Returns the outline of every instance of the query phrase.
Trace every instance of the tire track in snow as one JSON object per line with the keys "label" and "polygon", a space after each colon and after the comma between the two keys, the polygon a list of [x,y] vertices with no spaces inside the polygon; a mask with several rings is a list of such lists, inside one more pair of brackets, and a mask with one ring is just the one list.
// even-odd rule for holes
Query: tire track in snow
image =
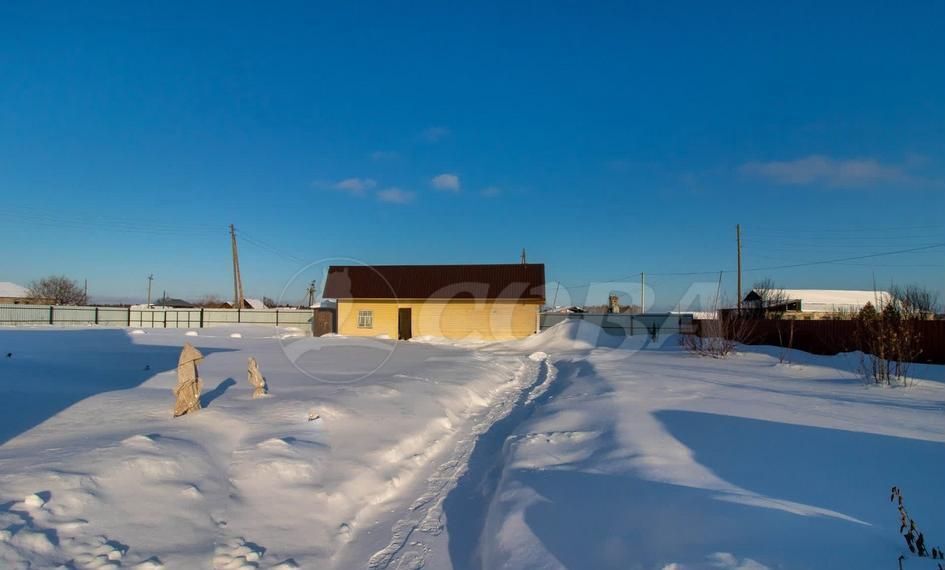
{"label": "tire track in snow", "polygon": [[548,361],[545,353],[535,353],[529,360],[525,361],[515,375],[517,389],[508,390],[497,401],[490,404],[486,412],[475,423],[469,433],[457,441],[455,452],[427,480],[427,490],[408,507],[409,515],[397,521],[393,526],[391,540],[387,546],[374,554],[368,561],[368,568],[372,570],[418,570],[424,566],[426,556],[431,550],[419,540],[410,541],[418,530],[432,536],[439,535],[443,529],[443,503],[449,493],[454,489],[469,467],[469,461],[482,437],[488,434],[496,424],[504,420],[517,410],[531,405],[538,397],[546,392],[556,376],[556,370]]}

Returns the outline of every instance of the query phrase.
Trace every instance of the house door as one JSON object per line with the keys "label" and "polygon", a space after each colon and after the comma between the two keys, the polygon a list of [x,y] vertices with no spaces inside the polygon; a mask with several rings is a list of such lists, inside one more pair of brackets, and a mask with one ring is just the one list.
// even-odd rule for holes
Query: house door
{"label": "house door", "polygon": [[411,308],[398,308],[398,339],[403,340],[409,340],[412,336],[412,319]]}
{"label": "house door", "polygon": [[335,325],[335,310],[320,308],[315,310],[315,316],[313,324],[313,335],[317,337],[327,334],[335,332],[334,323]]}

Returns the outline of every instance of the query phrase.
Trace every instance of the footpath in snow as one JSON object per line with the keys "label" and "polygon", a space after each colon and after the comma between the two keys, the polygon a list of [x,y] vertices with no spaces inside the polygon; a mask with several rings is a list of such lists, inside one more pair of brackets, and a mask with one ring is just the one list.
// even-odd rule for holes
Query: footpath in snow
{"label": "footpath in snow", "polygon": [[[150,568],[321,568],[409,567],[401,563],[406,555],[422,561],[414,530],[434,537],[443,524],[442,502],[462,473],[477,436],[541,383],[546,365],[519,353],[485,354],[469,348],[368,339],[304,338],[292,330],[245,327],[230,329],[128,331],[116,329],[1,329],[0,349],[13,355],[0,361],[0,557],[1,567]],[[193,415],[171,418],[177,356],[184,341],[191,341],[207,357],[198,366],[204,383],[203,410]],[[253,400],[246,378],[247,357],[255,356],[270,385],[271,397]]]}

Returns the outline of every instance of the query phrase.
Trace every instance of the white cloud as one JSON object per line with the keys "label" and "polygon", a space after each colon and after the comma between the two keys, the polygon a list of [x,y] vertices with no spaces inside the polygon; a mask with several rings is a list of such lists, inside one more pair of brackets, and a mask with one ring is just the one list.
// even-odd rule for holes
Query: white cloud
{"label": "white cloud", "polygon": [[426,129],[421,133],[421,137],[428,142],[434,143],[439,141],[450,135],[451,131],[447,127],[439,126],[434,126]]}
{"label": "white cloud", "polygon": [[366,191],[376,187],[376,181],[369,178],[360,178],[355,177],[342,180],[336,183],[332,187],[335,189],[344,191],[354,195],[363,195]]}
{"label": "white cloud", "polygon": [[722,552],[716,552],[706,557],[711,566],[724,570],[769,570],[769,567],[750,558],[744,558],[740,559],[730,553]]}
{"label": "white cloud", "polygon": [[413,201],[415,197],[415,192],[405,191],[396,187],[390,187],[377,192],[377,197],[379,201],[390,203],[404,204]]}
{"label": "white cloud", "polygon": [[820,184],[835,188],[852,188],[873,186],[885,182],[902,182],[909,179],[900,167],[881,163],[874,159],[863,158],[847,159],[836,159],[821,155],[812,155],[803,158],[789,161],[749,162],[739,167],[739,173],[745,176],[762,179],[781,185],[805,185]]}
{"label": "white cloud", "polygon": [[490,186],[481,190],[480,194],[484,197],[495,197],[500,195],[502,191],[499,187],[494,186]]}
{"label": "white cloud", "polygon": [[431,178],[431,183],[434,189],[454,192],[458,192],[461,187],[459,178],[456,174],[444,173]]}
{"label": "white cloud", "polygon": [[395,151],[378,150],[371,153],[370,158],[375,161],[381,161],[394,160],[399,158],[399,154]]}

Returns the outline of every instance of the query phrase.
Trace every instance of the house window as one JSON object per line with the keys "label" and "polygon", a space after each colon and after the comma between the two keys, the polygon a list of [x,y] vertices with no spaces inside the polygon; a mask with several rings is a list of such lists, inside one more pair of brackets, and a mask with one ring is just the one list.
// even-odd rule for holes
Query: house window
{"label": "house window", "polygon": [[373,311],[369,310],[359,310],[358,315],[358,328],[373,328]]}

